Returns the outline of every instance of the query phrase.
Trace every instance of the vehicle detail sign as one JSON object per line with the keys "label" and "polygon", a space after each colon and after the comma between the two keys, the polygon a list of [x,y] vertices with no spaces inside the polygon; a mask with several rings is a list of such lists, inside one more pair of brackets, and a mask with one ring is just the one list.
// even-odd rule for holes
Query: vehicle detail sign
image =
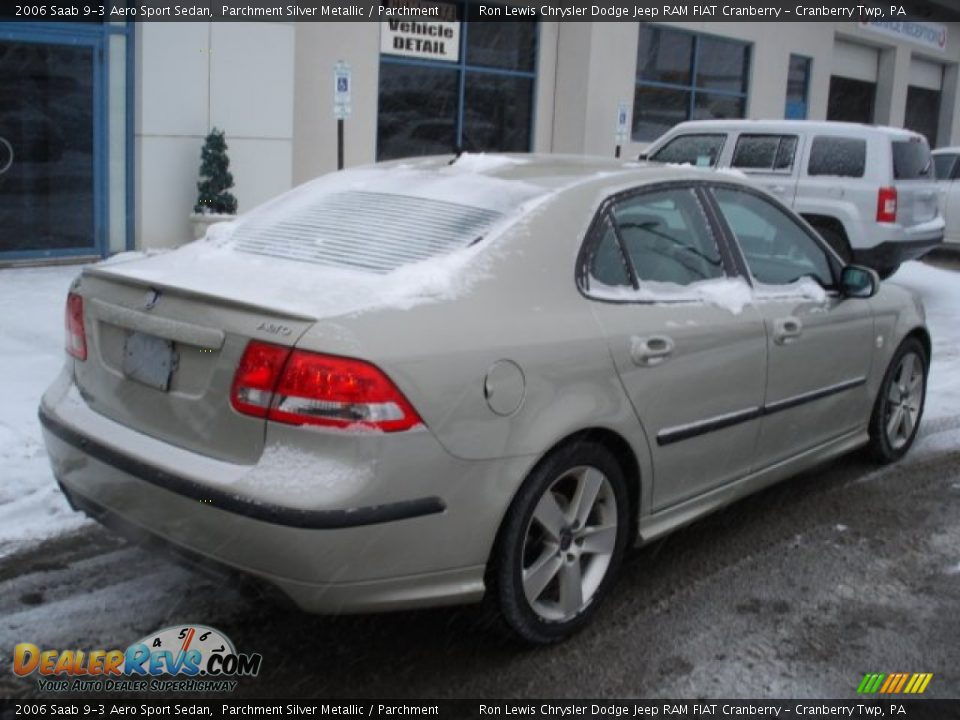
{"label": "vehicle detail sign", "polygon": [[428,2],[421,0],[389,0],[389,6],[402,6],[421,10],[424,14],[423,19],[401,20],[390,20],[381,23],[381,53],[391,55],[443,61],[458,62],[460,58],[460,22],[456,19],[455,6]]}

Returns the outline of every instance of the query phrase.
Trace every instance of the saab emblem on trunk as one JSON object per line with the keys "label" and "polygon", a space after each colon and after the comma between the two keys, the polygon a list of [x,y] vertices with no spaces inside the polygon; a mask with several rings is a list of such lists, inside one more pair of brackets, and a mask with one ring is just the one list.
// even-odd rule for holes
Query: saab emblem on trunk
{"label": "saab emblem on trunk", "polygon": [[160,298],[161,292],[154,288],[152,288],[145,294],[143,308],[145,310],[152,310]]}

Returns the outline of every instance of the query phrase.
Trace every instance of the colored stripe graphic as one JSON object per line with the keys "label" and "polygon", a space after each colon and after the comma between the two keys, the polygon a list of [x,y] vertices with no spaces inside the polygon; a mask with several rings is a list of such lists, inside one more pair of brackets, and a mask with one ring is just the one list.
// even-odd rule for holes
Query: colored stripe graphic
{"label": "colored stripe graphic", "polygon": [[857,694],[872,694],[876,693],[883,694],[923,694],[933,677],[933,673],[894,673],[890,674],[878,673],[866,673],[857,688]]}

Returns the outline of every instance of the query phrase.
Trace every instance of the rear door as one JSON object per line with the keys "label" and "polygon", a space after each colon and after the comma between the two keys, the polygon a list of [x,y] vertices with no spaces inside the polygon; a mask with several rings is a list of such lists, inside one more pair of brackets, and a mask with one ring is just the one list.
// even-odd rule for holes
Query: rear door
{"label": "rear door", "polygon": [[766,189],[787,205],[792,206],[795,198],[797,175],[797,160],[802,149],[802,136],[797,134],[741,133],[736,139],[730,163],[731,167],[747,174],[752,180]]}
{"label": "rear door", "polygon": [[757,307],[765,325],[768,360],[759,445],[754,470],[759,470],[851,432],[864,424],[871,407],[866,382],[870,369],[874,344],[874,324],[870,300],[841,297],[834,289],[835,281],[827,250],[791,216],[760,193],[741,187],[716,187],[711,191],[721,214],[736,240],[753,281]]}
{"label": "rear door", "polygon": [[648,438],[654,463],[653,506],[658,511],[748,474],[759,429],[758,410],[762,402],[766,364],[763,320],[743,295],[747,285],[727,278],[733,273],[731,262],[706,214],[698,192],[689,186],[675,184],[617,197],[607,204],[593,226],[586,249],[584,289],[607,341],[621,381]]}

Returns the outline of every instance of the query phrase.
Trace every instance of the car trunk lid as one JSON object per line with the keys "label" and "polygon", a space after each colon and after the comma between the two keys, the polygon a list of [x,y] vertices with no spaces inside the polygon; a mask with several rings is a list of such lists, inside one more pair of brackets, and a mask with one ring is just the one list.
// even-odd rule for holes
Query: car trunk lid
{"label": "car trunk lid", "polygon": [[205,294],[194,289],[151,283],[113,272],[110,265],[86,270],[79,289],[84,299],[84,312],[89,353],[86,361],[75,363],[75,380],[80,393],[93,410],[146,435],[219,459],[241,463],[254,463],[263,449],[266,420],[238,414],[230,405],[231,383],[247,343],[253,338],[291,347],[310,326],[313,319],[272,308]]}

